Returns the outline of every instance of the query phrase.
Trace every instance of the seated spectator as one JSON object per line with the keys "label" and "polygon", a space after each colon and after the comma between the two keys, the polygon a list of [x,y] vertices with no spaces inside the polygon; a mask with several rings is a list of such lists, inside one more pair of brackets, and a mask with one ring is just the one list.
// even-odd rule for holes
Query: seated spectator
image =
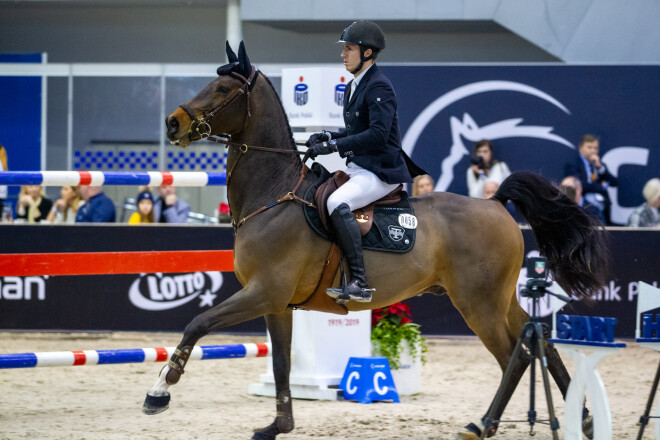
{"label": "seated spectator", "polygon": [[490,181],[501,184],[511,173],[506,163],[495,160],[492,142],[484,139],[476,143],[474,147],[474,152],[471,161],[472,165],[467,170],[467,179],[468,193],[470,197],[480,198],[484,198],[483,188],[486,181]]}
{"label": "seated spectator", "polygon": [[102,187],[94,186],[81,186],[81,193],[86,202],[84,205],[79,208],[76,217],[76,223],[84,223],[88,222],[101,223],[115,223],[115,207],[113,201],[102,192]]}
{"label": "seated spectator", "polygon": [[434,181],[432,177],[428,174],[425,174],[417,176],[413,179],[412,190],[412,197],[430,193],[434,191]]}
{"label": "seated spectator", "polygon": [[599,212],[598,218],[605,224],[611,224],[610,217],[610,211],[611,203],[607,189],[610,186],[614,187],[618,185],[618,179],[609,173],[606,166],[601,162],[599,154],[599,139],[593,135],[588,134],[583,136],[578,148],[578,152],[573,162],[566,164],[565,169],[564,176],[574,176],[578,178],[582,185],[585,202],[595,207]]}
{"label": "seated spectator", "polygon": [[[496,182],[492,181],[485,181],[483,188],[483,199],[489,199],[493,197],[499,188],[500,184]],[[526,219],[520,214],[518,212],[515,206],[511,200],[506,203],[505,207],[509,213],[519,225],[527,224]]]}
{"label": "seated spectator", "polygon": [[37,223],[42,220],[46,220],[47,216],[51,209],[53,204],[51,200],[45,197],[42,186],[38,185],[21,186],[21,191],[18,198],[17,207],[17,218],[26,220],[29,223]]}
{"label": "seated spectator", "polygon": [[560,188],[567,197],[590,214],[595,217],[602,220],[600,216],[601,214],[597,207],[585,202],[582,193],[583,189],[580,180],[574,176],[567,176],[562,180]]}
{"label": "seated spectator", "polygon": [[176,194],[176,187],[170,186],[160,186],[158,190],[159,192],[159,197],[156,197],[154,201],[154,215],[156,222],[165,223],[186,223],[191,208],[188,203],[178,198]]}
{"label": "seated spectator", "polygon": [[627,226],[634,227],[656,227],[660,226],[660,215],[658,211],[660,207],[660,179],[656,178],[653,178],[646,183],[643,189],[643,195],[646,200],[646,202],[635,209],[631,214],[628,220]]}
{"label": "seated spectator", "polygon": [[222,203],[219,203],[218,213],[218,217],[219,223],[230,223],[231,221],[231,214],[229,204],[225,202],[220,202]]}
{"label": "seated spectator", "polygon": [[499,188],[499,183],[492,181],[488,181],[484,183],[483,188],[483,198],[486,199],[490,199],[496,193]]}
{"label": "seated spectator", "polygon": [[[8,171],[8,159],[6,150],[2,144],[0,144],[0,171]],[[0,185],[0,206],[1,208],[8,194],[8,190],[6,185]]]}
{"label": "seated spectator", "polygon": [[136,203],[137,205],[137,212],[133,213],[129,219],[128,224],[155,223],[154,216],[154,199],[152,194],[148,191],[143,191],[138,194]]}
{"label": "seated spectator", "polygon": [[75,221],[78,209],[85,203],[82,197],[80,187],[76,186],[63,186],[61,189],[61,198],[56,201],[48,215],[47,220],[52,223],[73,224]]}

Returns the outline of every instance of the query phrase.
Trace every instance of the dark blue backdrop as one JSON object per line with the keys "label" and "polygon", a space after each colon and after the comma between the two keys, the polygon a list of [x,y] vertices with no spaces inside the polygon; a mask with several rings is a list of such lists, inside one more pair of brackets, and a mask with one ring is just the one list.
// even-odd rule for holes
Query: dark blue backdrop
{"label": "dark blue backdrop", "polygon": [[[0,119],[0,142],[7,150],[9,170],[34,171],[41,169],[41,83],[41,77],[0,77],[0,108],[3,109]],[[42,63],[42,54],[0,54],[0,62],[7,63]],[[21,187],[9,186],[9,195],[15,197]]]}
{"label": "dark blue backdrop", "polygon": [[[613,190],[613,220],[624,223],[631,209],[644,202],[641,189],[647,180],[660,174],[660,111],[660,66],[473,65],[469,66],[385,66],[381,69],[392,80],[398,97],[400,125],[404,138],[404,147],[421,166],[430,172],[438,184],[435,189],[467,194],[466,173],[474,141],[483,138],[494,139],[496,158],[506,162],[512,171],[526,170],[540,173],[553,180],[561,180],[565,163],[572,160],[577,153],[567,143],[576,147],[582,135],[589,132],[601,138],[601,156],[612,172],[618,174],[621,190]],[[425,108],[430,115],[423,121]],[[418,126],[412,126],[417,118]]]}

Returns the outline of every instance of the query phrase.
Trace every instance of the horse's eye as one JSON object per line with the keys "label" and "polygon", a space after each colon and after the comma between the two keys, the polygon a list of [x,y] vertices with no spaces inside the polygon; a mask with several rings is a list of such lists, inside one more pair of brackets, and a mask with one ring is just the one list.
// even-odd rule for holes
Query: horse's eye
{"label": "horse's eye", "polygon": [[230,88],[225,86],[219,86],[217,90],[221,93],[228,93],[230,90]]}

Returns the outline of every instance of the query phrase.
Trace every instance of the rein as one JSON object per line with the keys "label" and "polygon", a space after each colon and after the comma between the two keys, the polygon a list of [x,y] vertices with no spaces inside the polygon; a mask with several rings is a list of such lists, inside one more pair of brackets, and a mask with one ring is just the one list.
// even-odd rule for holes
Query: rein
{"label": "rein", "polygon": [[[258,72],[254,65],[252,65],[251,75],[247,78],[235,72],[230,73],[244,83],[222,103],[207,114],[203,112],[202,118],[197,118],[192,110],[185,104],[180,106],[189,116],[192,120],[188,135],[198,135],[199,139],[211,141],[225,145],[225,148],[236,147],[241,154],[234,162],[227,173],[227,186],[229,186],[231,175],[241,157],[251,150],[287,154],[303,154],[300,178],[292,190],[276,200],[255,210],[236,223],[230,210],[231,222],[236,230],[242,226],[247,220],[283,202],[290,201],[295,201],[314,208],[314,203],[308,202],[295,194],[310,169],[304,164],[309,157],[308,153],[296,150],[263,147],[231,142],[230,135],[223,137],[212,134],[211,121],[221,110],[227,107],[239,97],[245,95],[247,102],[247,111],[243,125],[243,130],[251,116],[249,95]],[[179,140],[172,143],[178,144]]]}
{"label": "rein", "polygon": [[283,196],[272,202],[257,209],[241,219],[238,223],[234,222],[233,216],[231,216],[232,222],[236,229],[240,228],[247,220],[266,210],[286,201],[295,201],[314,208],[314,204],[303,199],[296,194],[306,175],[309,170],[305,163],[308,158],[308,153],[296,150],[270,148],[258,146],[249,146],[246,144],[239,144],[218,136],[212,135],[206,139],[218,143],[223,144],[227,147],[237,147],[241,155],[235,160],[227,174],[227,186],[229,186],[231,175],[236,166],[241,158],[250,150],[287,154],[304,154],[300,176],[298,181],[292,190],[288,192]]}

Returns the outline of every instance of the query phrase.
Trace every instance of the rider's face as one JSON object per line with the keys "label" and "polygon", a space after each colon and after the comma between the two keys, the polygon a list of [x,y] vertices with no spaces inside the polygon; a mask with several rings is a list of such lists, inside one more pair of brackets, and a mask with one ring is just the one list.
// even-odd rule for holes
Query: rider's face
{"label": "rider's face", "polygon": [[360,50],[359,45],[351,44],[344,44],[341,54],[346,70],[350,72],[354,71],[359,65],[361,60],[360,54]]}

